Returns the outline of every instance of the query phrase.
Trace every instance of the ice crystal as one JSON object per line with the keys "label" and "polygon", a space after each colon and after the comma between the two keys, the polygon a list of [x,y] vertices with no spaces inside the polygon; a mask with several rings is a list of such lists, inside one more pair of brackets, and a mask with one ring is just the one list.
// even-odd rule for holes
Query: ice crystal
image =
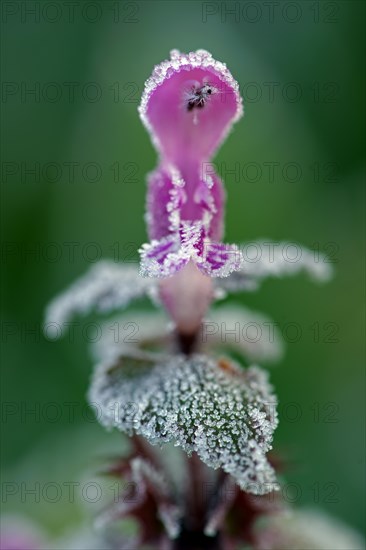
{"label": "ice crystal", "polygon": [[133,300],[148,295],[154,299],[154,284],[150,280],[141,278],[138,273],[138,269],[134,266],[126,266],[105,260],[97,263],[83,276],[76,281],[72,286],[57,297],[50,303],[47,309],[45,322],[48,335],[50,326],[55,325],[55,333],[59,334],[59,328],[66,324],[75,314],[86,315],[94,309],[102,313],[125,307]]}
{"label": "ice crystal", "polygon": [[155,362],[153,354],[136,354],[132,356],[122,356],[118,361],[100,365],[96,370],[89,395],[90,402],[97,406],[101,423],[107,427],[115,427],[129,434],[135,433],[143,436],[153,444],[162,444],[172,441],[189,453],[195,451],[208,466],[222,469],[233,476],[242,489],[255,494],[264,494],[276,488],[275,472],[266,459],[266,453],[271,449],[272,437],[277,424],[276,400],[268,383],[265,372],[254,366],[245,371],[230,361],[217,362],[203,355],[173,357]]}

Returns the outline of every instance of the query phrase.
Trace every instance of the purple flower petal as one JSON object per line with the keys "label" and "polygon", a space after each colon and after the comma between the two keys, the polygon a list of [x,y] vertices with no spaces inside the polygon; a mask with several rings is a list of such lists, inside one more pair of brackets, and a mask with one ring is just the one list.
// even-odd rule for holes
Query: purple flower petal
{"label": "purple flower petal", "polygon": [[207,242],[205,245],[204,259],[197,264],[199,268],[205,275],[213,277],[227,277],[234,271],[240,270],[241,262],[241,257],[239,248],[235,245],[230,245],[221,243]]}
{"label": "purple flower petal", "polygon": [[160,167],[150,174],[148,178],[147,210],[146,219],[150,238],[158,240],[180,230],[182,222],[200,222],[205,225],[207,235],[214,240],[221,239],[223,231],[223,208],[225,196],[220,178],[213,172],[206,174],[200,174],[198,167],[189,170],[185,168],[183,173],[171,166],[166,168]]}
{"label": "purple flower petal", "polygon": [[213,59],[210,53],[202,49],[185,55],[173,49],[170,59],[156,66],[150,78],[146,83],[139,110],[141,118],[151,135],[154,143],[164,162],[172,163],[180,169],[186,165],[210,158],[226,136],[232,124],[242,116],[243,110],[238,85],[224,64]]}
{"label": "purple flower petal", "polygon": [[201,169],[187,166],[182,170],[182,178],[185,183],[185,188],[187,199],[181,209],[181,221],[192,222],[198,221],[202,223],[205,228],[206,235],[211,239],[216,240],[220,240],[223,235],[223,215],[224,211],[225,195],[222,183],[220,179],[214,172],[206,173]]}
{"label": "purple flower petal", "polygon": [[160,239],[160,241],[154,240],[149,244],[145,244],[140,250],[141,257],[140,272],[142,276],[155,277],[167,277],[172,275],[178,271],[188,263],[189,259],[189,255],[183,249],[179,247],[179,239],[176,233]]}

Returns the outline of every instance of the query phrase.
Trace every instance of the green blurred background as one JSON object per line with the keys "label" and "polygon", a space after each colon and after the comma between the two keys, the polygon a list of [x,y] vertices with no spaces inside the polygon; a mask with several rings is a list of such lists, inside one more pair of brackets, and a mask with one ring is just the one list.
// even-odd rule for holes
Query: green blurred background
{"label": "green blurred background", "polygon": [[[226,241],[239,242],[262,238],[293,240],[332,253],[337,275],[328,286],[313,285],[306,277],[266,282],[259,292],[227,299],[269,313],[283,328],[294,322],[302,330],[299,338],[289,330],[286,358],[270,373],[280,399],[280,423],[274,445],[294,462],[286,477],[289,497],[299,505],[318,506],[362,530],[364,511],[364,368],[364,267],[363,212],[364,150],[364,3],[359,1],[313,2],[210,2],[182,1],[110,2],[97,2],[32,2],[3,2],[2,191],[3,284],[2,309],[2,483],[17,483],[3,501],[3,510],[27,514],[55,534],[75,525],[85,513],[81,497],[70,503],[63,484],[68,481],[82,482],[99,469],[101,457],[121,447],[119,434],[106,434],[87,412],[85,396],[92,365],[80,324],[75,330],[74,341],[47,342],[39,332],[46,303],[99,258],[118,256],[120,260],[137,261],[136,249],[147,239],[144,222],[145,176],[158,160],[136,111],[144,82],[155,64],[166,58],[173,47],[187,52],[202,47],[227,64],[242,88],[246,114],[215,157],[227,188]],[[35,498],[23,492],[37,484],[55,482],[64,488],[60,499]],[[276,163],[275,177],[271,181],[268,163]],[[69,417],[67,403],[74,403],[75,417]],[[224,172],[236,166],[241,170],[237,176]]]}

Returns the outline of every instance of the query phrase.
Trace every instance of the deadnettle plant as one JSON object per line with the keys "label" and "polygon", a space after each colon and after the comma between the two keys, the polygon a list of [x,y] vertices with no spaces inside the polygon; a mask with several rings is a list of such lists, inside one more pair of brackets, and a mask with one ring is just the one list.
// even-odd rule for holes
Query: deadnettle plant
{"label": "deadnettle plant", "polygon": [[[174,49],[170,59],[157,66],[146,83],[139,111],[159,156],[158,166],[148,177],[146,220],[149,242],[141,247],[140,268],[106,261],[99,263],[47,308],[46,334],[60,335],[72,316],[96,311],[102,313],[124,309],[135,299],[149,297],[160,312],[128,313],[116,320],[124,326],[132,321],[138,328],[133,341],[120,341],[107,325],[103,325],[102,337],[92,350],[97,362],[88,396],[103,426],[120,430],[131,437],[131,454],[117,460],[106,469],[106,474],[129,480],[129,493],[103,511],[97,521],[98,528],[107,533],[111,523],[128,516],[136,518],[140,526],[138,535],[128,548],[179,549],[219,548],[238,549],[249,543],[253,548],[268,548],[275,528],[258,531],[257,520],[285,509],[276,492],[279,486],[275,471],[278,460],[271,452],[273,435],[277,424],[276,399],[266,373],[257,363],[276,360],[282,355],[282,341],[276,332],[265,338],[266,330],[259,330],[260,338],[221,339],[216,326],[254,325],[257,329],[269,324],[268,318],[240,307],[211,308],[215,301],[224,299],[228,292],[255,291],[266,277],[297,274],[301,269],[317,280],[326,280],[330,274],[329,263],[297,244],[295,256],[289,253],[290,243],[257,242],[256,247],[260,252],[253,261],[243,251],[246,247],[223,243],[225,194],[222,182],[210,163],[213,155],[244,112],[238,86],[224,63],[217,62],[204,49],[184,55]],[[111,548],[123,548],[123,541],[108,537]]]}

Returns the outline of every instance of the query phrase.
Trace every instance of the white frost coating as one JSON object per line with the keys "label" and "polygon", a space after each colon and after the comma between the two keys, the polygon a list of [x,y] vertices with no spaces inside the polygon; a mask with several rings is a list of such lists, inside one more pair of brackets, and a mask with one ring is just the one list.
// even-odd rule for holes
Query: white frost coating
{"label": "white frost coating", "polygon": [[172,441],[189,453],[196,451],[203,462],[215,469],[221,467],[226,472],[232,475],[241,488],[253,494],[264,494],[278,488],[273,470],[265,455],[271,448],[273,433],[277,425],[276,399],[268,382],[266,373],[255,366],[245,371],[231,362],[217,363],[208,357],[197,355],[187,359],[182,356],[172,357],[165,362],[152,366],[149,360],[121,357],[119,363],[102,364],[97,367],[89,394],[89,400],[98,407],[100,423],[109,428],[115,427],[129,434],[136,433],[143,436],[153,444],[162,444]]}
{"label": "white frost coating", "polygon": [[208,345],[210,349],[217,347],[230,347],[236,349],[252,362],[273,362],[278,361],[282,358],[284,351],[284,346],[283,339],[273,320],[260,313],[252,311],[242,306],[222,306],[211,311],[208,316],[203,322],[201,329],[200,340],[204,345]]}
{"label": "white frost coating", "polygon": [[148,295],[154,298],[154,281],[140,277],[137,267],[118,264],[105,260],[94,265],[91,269],[51,302],[47,308],[45,322],[45,331],[50,337],[50,329],[54,326],[55,337],[59,336],[64,325],[75,315],[86,315],[94,309],[98,312],[106,312],[125,307],[133,300]]}
{"label": "white frost coating", "polygon": [[164,81],[175,73],[184,70],[190,70],[193,68],[201,68],[213,71],[220,80],[232,88],[236,100],[237,108],[235,115],[228,123],[226,128],[222,133],[222,140],[226,137],[233,123],[239,120],[243,114],[243,110],[242,99],[240,95],[239,85],[233,77],[225,64],[214,59],[210,53],[202,49],[186,54],[182,53],[175,49],[170,52],[171,59],[164,61],[155,67],[151,76],[145,83],[145,87],[138,110],[142,121],[149,133],[153,143],[157,150],[161,150],[159,142],[147,116],[147,111],[149,100],[152,94]]}
{"label": "white frost coating", "polygon": [[294,242],[277,242],[265,240],[255,242],[245,243],[239,246],[241,253],[241,262],[240,269],[225,279],[215,279],[216,295],[218,299],[225,297],[225,291],[232,292],[257,290],[263,280],[268,277],[280,277],[294,275],[304,271],[312,278],[321,282],[329,281],[333,273],[332,265],[327,261],[326,256]]}
{"label": "white frost coating", "polygon": [[360,534],[336,519],[329,516],[320,511],[310,509],[271,516],[265,528],[262,524],[259,536],[259,546],[268,550],[365,550],[365,541]]}
{"label": "white frost coating", "polygon": [[182,200],[185,193],[183,190],[186,184],[180,173],[178,169],[171,165],[168,169],[170,172],[172,183],[174,187],[170,192],[170,200],[166,206],[167,212],[169,212],[170,230],[173,231],[178,231],[180,224],[180,204]]}

